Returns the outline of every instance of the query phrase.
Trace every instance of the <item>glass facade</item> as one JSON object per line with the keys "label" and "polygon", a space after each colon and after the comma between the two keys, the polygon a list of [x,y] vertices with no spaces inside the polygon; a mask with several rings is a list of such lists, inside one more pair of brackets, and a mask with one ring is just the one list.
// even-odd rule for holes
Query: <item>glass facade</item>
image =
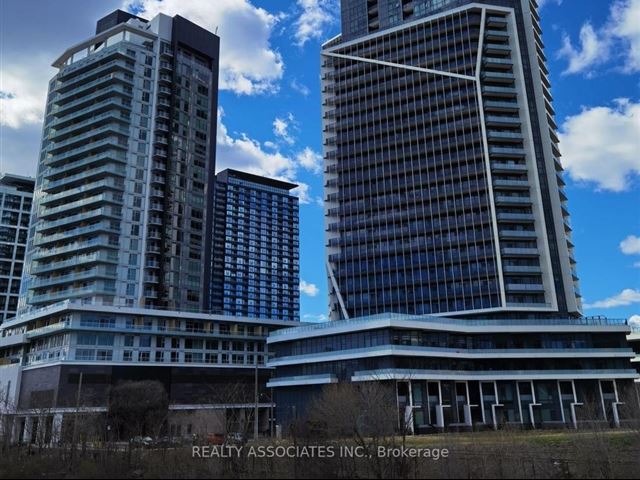
{"label": "glass facade", "polygon": [[[544,121],[549,123],[548,132],[537,117],[551,104],[547,89],[542,96],[531,87],[534,72],[548,88],[543,55],[536,53],[540,69],[533,69],[527,56],[540,43],[536,6],[524,1],[498,2],[480,7],[459,1],[405,2],[366,2],[367,10],[379,12],[379,27],[330,40],[322,49],[322,64],[325,176],[325,210],[331,319],[348,318],[387,312],[414,314],[453,313],[472,315],[484,311],[546,312],[565,315],[578,315],[580,307],[567,211],[552,111],[545,110]],[[344,2],[343,11],[351,11],[349,22],[363,13],[365,2]],[[532,41],[519,32],[527,22],[532,25]]]}
{"label": "glass facade", "polygon": [[[396,390],[399,420],[409,419],[409,432],[422,433],[443,429],[499,427],[510,423],[528,428],[557,425],[578,426],[581,420],[605,420],[613,424],[625,418],[612,414],[623,397],[632,402],[637,401],[632,382],[639,376],[628,361],[634,355],[625,338],[630,329],[623,323],[614,320],[586,323],[579,319],[565,319],[541,330],[534,320],[503,320],[502,332],[494,332],[495,324],[472,320],[454,322],[458,331],[452,329],[447,318],[426,320],[380,316],[364,322],[353,320],[331,322],[322,328],[308,329],[304,327],[282,330],[273,333],[268,340],[273,356],[269,363],[277,372],[267,385],[275,389],[278,420],[286,427],[295,416],[302,417],[321,387],[340,382],[378,382]],[[595,399],[600,410],[594,413],[580,407]]]}
{"label": "glass facade", "polygon": [[[68,298],[94,303],[199,310],[203,308],[203,287],[208,271],[199,267],[208,260],[201,257],[207,243],[206,224],[210,220],[207,194],[215,166],[215,115],[217,104],[218,37],[183,19],[159,15],[150,22],[121,13],[119,23],[98,31],[96,36],[67,51],[54,64],[59,70],[49,85],[42,144],[35,189],[35,206],[29,234],[25,274],[20,301],[21,309],[40,307]],[[197,43],[206,38],[206,49]]]}
{"label": "glass facade", "polygon": [[221,314],[265,319],[299,321],[299,253],[298,198],[289,193],[296,185],[232,170],[226,170],[217,174],[215,192],[215,208],[213,236],[211,299],[210,311]]}
{"label": "glass facade", "polygon": [[34,179],[10,174],[2,174],[0,178],[0,324],[16,315],[20,290],[21,281],[24,265],[25,252],[31,211],[34,185]]}

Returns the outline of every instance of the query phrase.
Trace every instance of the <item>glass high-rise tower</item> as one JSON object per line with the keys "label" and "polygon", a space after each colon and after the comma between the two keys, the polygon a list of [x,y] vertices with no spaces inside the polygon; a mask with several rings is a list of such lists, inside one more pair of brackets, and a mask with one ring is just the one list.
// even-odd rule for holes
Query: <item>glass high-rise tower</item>
{"label": "glass high-rise tower", "polygon": [[210,262],[210,239],[208,227],[212,220],[212,187],[214,182],[219,44],[219,37],[179,16],[159,15],[149,21],[119,10],[97,21],[96,35],[68,49],[53,64],[59,72],[50,80],[38,169],[21,300],[21,308],[39,307],[70,298],[98,304],[195,310],[203,309]]}
{"label": "glass high-rise tower", "polygon": [[580,316],[581,306],[555,121],[536,0],[342,0],[342,33],[322,47],[322,102],[325,169],[325,215],[331,319],[341,319],[384,313],[515,316]]}
{"label": "glass high-rise tower", "polygon": [[34,185],[34,178],[4,173],[0,177],[0,325],[5,321],[15,316],[17,310],[20,287],[24,264],[25,250],[31,211]]}
{"label": "glass high-rise tower", "polygon": [[298,198],[289,192],[298,185],[231,169],[226,169],[216,175],[214,224],[212,230],[212,277],[210,285],[210,313],[263,319],[299,321],[299,214]]}

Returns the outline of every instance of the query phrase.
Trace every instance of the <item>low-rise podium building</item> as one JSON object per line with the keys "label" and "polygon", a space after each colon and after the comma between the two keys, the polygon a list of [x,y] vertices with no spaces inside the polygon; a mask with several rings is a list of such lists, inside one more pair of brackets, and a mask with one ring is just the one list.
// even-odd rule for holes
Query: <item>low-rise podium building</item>
{"label": "low-rise podium building", "polygon": [[276,390],[277,419],[286,428],[296,418],[304,418],[312,399],[318,397],[325,385],[344,383],[380,382],[395,387],[399,427],[406,420],[409,433],[423,433],[445,429],[496,428],[508,424],[520,425],[524,428],[578,426],[582,420],[609,422],[614,427],[625,421],[623,403],[637,401],[632,380],[640,378],[629,362],[635,356],[624,336],[631,331],[625,321],[599,318],[514,320],[502,319],[462,319],[394,314],[381,315],[278,330],[269,335],[268,343],[275,355],[268,365],[275,368],[276,374],[267,384]]}

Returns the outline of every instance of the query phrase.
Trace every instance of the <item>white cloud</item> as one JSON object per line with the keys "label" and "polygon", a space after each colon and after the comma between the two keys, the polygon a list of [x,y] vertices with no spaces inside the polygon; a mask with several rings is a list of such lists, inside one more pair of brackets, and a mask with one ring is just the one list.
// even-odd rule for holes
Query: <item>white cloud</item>
{"label": "white cloud", "polygon": [[617,0],[612,3],[608,17],[601,27],[595,28],[588,22],[584,23],[580,30],[578,47],[574,46],[570,37],[565,33],[563,37],[563,46],[557,53],[557,58],[564,58],[568,60],[568,65],[563,74],[585,73],[589,76],[594,73],[594,67],[608,62],[614,58],[618,59],[622,58],[622,71],[626,73],[640,72],[640,0]]}
{"label": "white cloud", "polygon": [[[49,70],[46,61],[35,64],[16,64],[3,61],[0,77],[0,125],[14,129],[18,129],[25,125],[40,124],[43,120],[43,116],[46,100]],[[47,75],[38,73],[38,68],[42,69]]]}
{"label": "white cloud", "polygon": [[546,5],[550,3],[557,3],[555,4],[560,5],[562,4],[562,0],[553,0],[552,2],[549,0],[538,0],[538,7],[541,8]]}
{"label": "white cloud", "polygon": [[297,154],[296,158],[299,165],[308,170],[314,173],[320,173],[322,170],[322,155],[314,151],[311,148],[307,147]]}
{"label": "white cloud", "polygon": [[294,78],[291,82],[290,84],[291,88],[306,97],[311,93],[309,87],[308,87],[304,84],[299,82],[298,80]]}
{"label": "white cloud", "polygon": [[636,255],[640,254],[640,238],[634,235],[630,235],[620,242],[620,248],[622,252],[626,255]]}
{"label": "white cloud", "polygon": [[327,316],[323,314],[304,314],[302,317],[302,321],[307,322],[313,323],[317,323],[326,322],[327,320]]}
{"label": "white cloud", "polygon": [[165,0],[124,0],[124,7],[135,11],[141,16],[151,18],[161,12],[172,16],[178,14],[211,31],[218,29],[220,40],[220,88],[240,94],[250,95],[278,91],[278,81],[283,77],[284,65],[281,55],[270,45],[270,37],[275,26],[283,16],[279,14],[275,15],[253,5],[247,0]]}
{"label": "white cloud", "polygon": [[221,107],[218,112],[217,139],[217,170],[232,168],[247,171],[251,173],[273,177],[283,177],[288,179],[293,177],[295,170],[294,160],[278,152],[265,152],[259,142],[242,133],[236,138],[231,136],[223,122],[224,112]]}
{"label": "white cloud", "polygon": [[290,129],[297,129],[297,123],[293,115],[290,113],[285,117],[287,118],[276,117],[273,122],[273,131],[274,135],[283,141],[292,146],[295,142],[295,139],[291,133]]}
{"label": "white cloud", "polygon": [[640,173],[640,103],[635,103],[626,99],[617,99],[614,107],[601,106],[585,108],[577,115],[567,117],[560,129],[561,150],[563,154],[563,165],[575,181],[593,182],[600,189],[618,192],[625,190],[629,187],[632,179]]}
{"label": "white cloud", "polygon": [[336,4],[335,0],[301,0],[297,0],[297,4],[303,10],[294,25],[296,30],[294,34],[296,46],[303,47],[306,42],[312,39],[318,39],[325,36],[325,28],[333,23],[336,18]]}
{"label": "white cloud", "polygon": [[603,308],[603,309],[631,305],[636,303],[640,303],[640,291],[635,289],[624,289],[617,295],[589,304],[585,304],[584,308],[588,309]]}
{"label": "white cloud", "polygon": [[306,295],[311,297],[315,297],[319,292],[318,288],[315,284],[306,282],[305,280],[301,280],[299,286],[300,292]]}
{"label": "white cloud", "polygon": [[290,192],[295,195],[299,198],[299,202],[302,204],[312,204],[313,200],[310,193],[310,186],[306,183],[295,180],[290,180],[299,185]]}
{"label": "white cloud", "polygon": [[629,73],[640,71],[640,0],[624,0],[622,1],[616,1],[611,8],[611,16],[607,30],[611,36],[619,39],[625,46],[625,59],[624,70]]}
{"label": "white cloud", "polygon": [[582,72],[607,61],[609,56],[609,42],[605,35],[600,34],[595,31],[591,24],[587,23],[581,27],[580,34],[580,47],[576,48],[567,34],[563,34],[563,45],[557,54],[557,58],[564,58],[568,60],[569,64],[563,74],[573,74]]}
{"label": "white cloud", "polygon": [[629,319],[628,321],[629,325],[633,326],[640,327],[640,315],[632,315]]}
{"label": "white cloud", "polygon": [[[313,202],[308,184],[296,180],[296,174],[299,168],[296,159],[284,154],[278,150],[278,144],[268,141],[263,144],[243,133],[232,136],[223,122],[224,110],[219,108],[218,113],[217,136],[217,158],[216,167],[218,171],[230,168],[246,171],[251,173],[298,184],[297,188],[293,189],[292,193],[299,197],[300,204],[308,204]],[[270,149],[272,151],[264,151],[263,146]]]}

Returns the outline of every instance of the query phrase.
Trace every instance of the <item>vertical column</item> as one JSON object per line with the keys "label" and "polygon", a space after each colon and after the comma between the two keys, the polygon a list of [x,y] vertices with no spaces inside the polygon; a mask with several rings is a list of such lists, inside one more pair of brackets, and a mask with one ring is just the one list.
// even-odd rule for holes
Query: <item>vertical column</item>
{"label": "vertical column", "polygon": [[59,414],[54,414],[53,418],[51,434],[51,440],[50,442],[51,446],[55,445],[59,443],[61,439],[61,435],[63,419],[63,413],[57,413]]}

